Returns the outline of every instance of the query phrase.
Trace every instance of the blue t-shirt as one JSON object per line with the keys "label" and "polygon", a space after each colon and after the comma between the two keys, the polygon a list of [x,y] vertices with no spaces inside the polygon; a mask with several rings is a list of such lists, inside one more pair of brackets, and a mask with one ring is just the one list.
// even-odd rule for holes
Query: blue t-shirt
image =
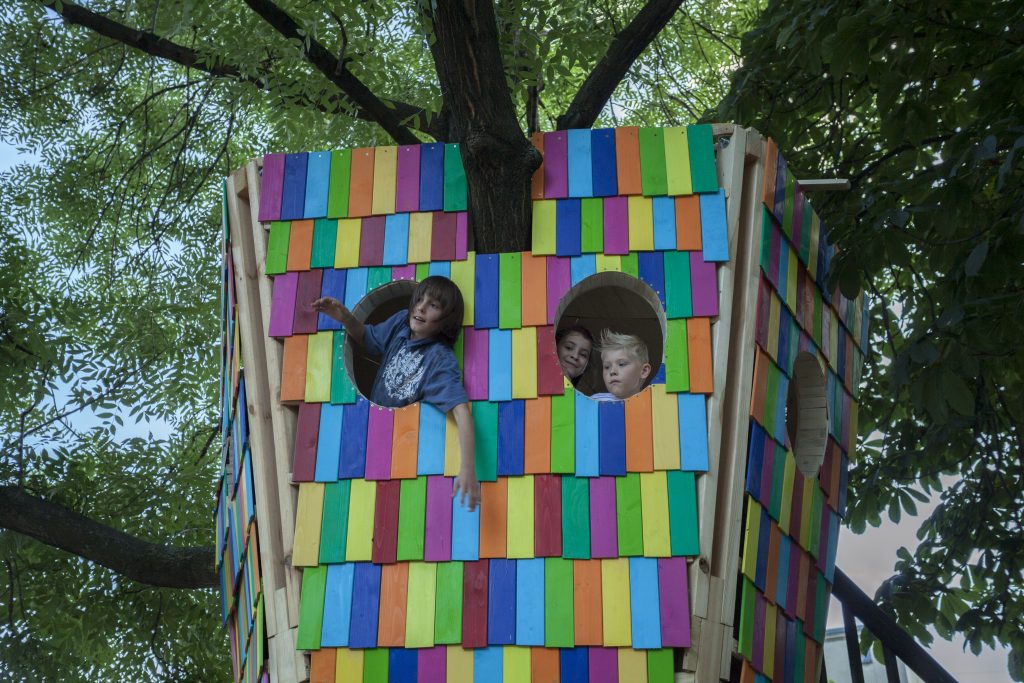
{"label": "blue t-shirt", "polygon": [[399,311],[382,323],[365,326],[363,344],[371,354],[383,358],[369,400],[378,405],[388,407],[402,407],[418,401],[426,401],[446,413],[459,404],[468,402],[457,361],[451,348],[436,339],[410,339],[411,330],[408,324],[408,311]]}

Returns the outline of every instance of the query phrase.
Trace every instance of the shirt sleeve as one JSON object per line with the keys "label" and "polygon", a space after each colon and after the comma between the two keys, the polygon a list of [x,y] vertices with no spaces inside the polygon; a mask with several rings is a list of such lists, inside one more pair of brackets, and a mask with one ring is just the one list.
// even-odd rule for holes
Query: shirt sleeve
{"label": "shirt sleeve", "polygon": [[422,400],[432,404],[444,413],[448,412],[458,405],[468,402],[468,397],[463,384],[462,375],[452,350],[442,344],[438,344],[438,353],[425,375],[422,386]]}
{"label": "shirt sleeve", "polygon": [[382,323],[370,325],[365,325],[364,330],[363,345],[372,356],[383,357],[392,337],[398,332],[408,316],[408,311],[403,310],[397,312]]}

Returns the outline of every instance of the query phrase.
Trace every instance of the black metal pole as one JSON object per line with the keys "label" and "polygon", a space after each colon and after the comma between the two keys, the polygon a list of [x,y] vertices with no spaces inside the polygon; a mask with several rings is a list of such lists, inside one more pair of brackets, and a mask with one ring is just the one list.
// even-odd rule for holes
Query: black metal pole
{"label": "black metal pole", "polygon": [[842,602],[844,629],[852,683],[865,683],[860,652],[858,633],[852,611],[846,603]]}
{"label": "black metal pole", "polygon": [[883,654],[885,661],[885,666],[887,678],[887,683],[902,683],[899,675],[898,660],[891,650],[883,644]]}
{"label": "black metal pole", "polygon": [[900,628],[892,618],[881,609],[837,567],[835,571],[833,594],[841,601],[844,606],[849,605],[854,616],[904,663],[927,683],[957,683],[956,679],[952,676],[908,634]]}

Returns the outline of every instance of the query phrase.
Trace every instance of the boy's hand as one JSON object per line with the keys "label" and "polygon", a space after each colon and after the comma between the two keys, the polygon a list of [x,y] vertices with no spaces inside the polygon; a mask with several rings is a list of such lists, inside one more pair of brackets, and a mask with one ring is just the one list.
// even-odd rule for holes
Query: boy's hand
{"label": "boy's hand", "polygon": [[339,301],[335,298],[331,297],[323,297],[315,300],[310,304],[311,308],[316,311],[324,314],[340,322],[344,322],[343,318],[351,314],[349,310]]}
{"label": "boy's hand", "polygon": [[476,476],[475,471],[463,469],[455,479],[453,487],[453,498],[459,495],[460,504],[466,506],[469,512],[474,512],[480,501],[480,484]]}

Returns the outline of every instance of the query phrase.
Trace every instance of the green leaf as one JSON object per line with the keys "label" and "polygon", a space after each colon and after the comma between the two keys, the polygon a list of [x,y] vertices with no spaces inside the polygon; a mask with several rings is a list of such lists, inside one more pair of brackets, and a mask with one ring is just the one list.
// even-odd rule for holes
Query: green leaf
{"label": "green leaf", "polygon": [[901,490],[899,496],[900,500],[900,504],[907,512],[912,517],[917,515],[917,508],[911,495],[905,490]]}
{"label": "green leaf", "polygon": [[1014,681],[1024,681],[1024,657],[1020,648],[1015,648],[1009,653],[1007,662],[1009,674]]}
{"label": "green leaf", "polygon": [[930,365],[934,363],[939,359],[940,355],[938,347],[929,339],[923,339],[912,346],[910,352],[912,360],[921,365]]}
{"label": "green leaf", "polygon": [[924,382],[915,383],[922,387],[924,404],[927,412],[930,418],[938,422],[944,422],[948,415],[947,400],[940,391],[940,388],[930,375]]}
{"label": "green leaf", "polygon": [[975,160],[978,162],[986,161],[991,159],[995,156],[997,147],[997,141],[995,135],[987,135],[977,147],[975,153]]}
{"label": "green leaf", "polygon": [[897,505],[890,505],[887,509],[889,518],[893,523],[898,524],[901,518],[901,508]]}
{"label": "green leaf", "polygon": [[965,272],[968,277],[974,277],[978,275],[987,256],[989,247],[989,240],[985,239],[975,246],[969,255],[965,263]]}
{"label": "green leaf", "polygon": [[950,406],[958,413],[965,416],[972,416],[974,413],[974,394],[963,379],[950,370],[943,373],[943,388],[946,399]]}

